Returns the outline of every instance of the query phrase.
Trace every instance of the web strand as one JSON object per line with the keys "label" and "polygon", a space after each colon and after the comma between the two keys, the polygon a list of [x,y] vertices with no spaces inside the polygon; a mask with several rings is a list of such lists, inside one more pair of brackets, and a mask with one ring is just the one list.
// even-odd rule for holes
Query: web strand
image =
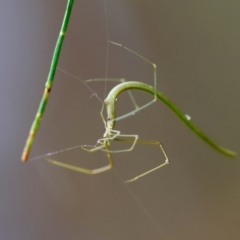
{"label": "web strand", "polygon": [[41,155],[34,157],[30,158],[29,161],[34,161],[39,159],[43,159],[43,158],[58,154],[64,152],[69,151],[74,149],[79,148],[85,145],[78,145],[76,146],[70,147],[56,151],[50,152],[46,154]]}
{"label": "web strand", "polygon": [[105,16],[106,32],[107,45],[106,58],[106,68],[105,72],[106,70],[105,75],[106,79],[105,84],[104,95],[104,99],[106,98],[107,94],[107,84],[108,72],[109,56],[109,34],[108,29],[109,29],[108,25],[108,21],[107,6],[106,0],[104,0],[104,4]]}
{"label": "web strand", "polygon": [[98,97],[97,93],[92,90],[92,89],[86,82],[79,78],[73,75],[62,69],[58,67],[57,69],[62,72],[71,77],[83,83],[89,90],[92,94],[90,97],[95,96],[102,104],[104,103],[103,100],[102,100]]}
{"label": "web strand", "polygon": [[129,194],[133,199],[136,203],[141,209],[153,225],[156,230],[163,236],[165,240],[167,240],[169,239],[163,232],[162,228],[158,223],[152,216],[151,214],[147,209],[139,198],[131,189],[127,183],[126,183],[117,170],[115,166],[114,169],[114,170],[118,178],[122,183]]}
{"label": "web strand", "polygon": [[[144,205],[139,198],[131,189],[125,182],[118,171],[117,170],[115,166],[114,165],[114,170],[118,178],[122,183],[129,194],[136,203],[147,217],[154,227],[161,235],[165,240],[170,239],[164,234],[162,229],[158,223],[152,216],[151,214]],[[108,19],[107,8],[106,0],[104,0],[105,13],[106,25],[106,34],[107,42],[106,61],[106,72],[105,74],[107,80],[108,76],[108,72],[109,54],[109,44],[110,40],[109,37],[109,33],[108,29],[109,29],[108,23]],[[105,81],[105,93],[104,98],[106,98],[107,94],[107,81]]]}

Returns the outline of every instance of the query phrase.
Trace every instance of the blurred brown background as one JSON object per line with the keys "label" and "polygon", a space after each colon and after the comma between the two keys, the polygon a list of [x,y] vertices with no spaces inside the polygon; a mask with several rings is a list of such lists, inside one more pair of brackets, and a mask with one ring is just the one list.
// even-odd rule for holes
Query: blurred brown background
{"label": "blurred brown background", "polygon": [[[165,106],[159,101],[136,115],[118,122],[116,128],[127,134],[138,134],[141,139],[162,141],[172,163],[125,187],[121,179],[127,180],[165,161],[158,147],[139,145],[130,153],[114,154],[115,169],[92,177],[51,165],[41,159],[24,164],[19,159],[42,95],[52,55],[67,1],[59,0],[12,0],[1,1],[0,8],[0,82],[1,135],[0,143],[0,239],[7,240],[77,239],[120,240],[140,239],[201,240],[235,240],[240,238],[240,159],[233,160],[219,154],[200,140]],[[124,44],[158,65],[158,88],[188,114],[196,124],[218,143],[240,153],[239,101],[240,77],[240,5],[239,1],[209,0],[180,1],[106,0],[109,40]],[[104,126],[99,116],[101,105],[84,84],[57,70],[56,79],[47,109],[33,148],[32,157],[82,144],[94,144],[103,135]],[[76,0],[58,67],[83,80],[92,78],[105,77],[107,45],[104,0]],[[108,76],[146,82],[152,85],[152,67],[123,49],[109,45]],[[101,152],[91,154],[78,149],[52,156],[52,158],[87,167],[96,167],[106,165],[106,156]],[[126,113],[133,108],[128,96],[118,98],[118,115]],[[103,82],[88,84],[103,101],[105,95],[105,87]],[[153,97],[136,91],[134,95],[139,104],[144,104]],[[107,93],[113,85],[107,84]],[[116,147],[122,148],[121,142]]]}

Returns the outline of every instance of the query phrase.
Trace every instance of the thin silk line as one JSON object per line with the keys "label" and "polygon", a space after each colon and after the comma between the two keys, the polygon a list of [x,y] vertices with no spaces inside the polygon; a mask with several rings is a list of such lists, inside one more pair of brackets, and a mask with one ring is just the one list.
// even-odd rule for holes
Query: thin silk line
{"label": "thin silk line", "polygon": [[[157,221],[153,218],[151,214],[146,208],[139,198],[131,189],[125,182],[117,170],[115,166],[114,169],[114,170],[118,178],[122,183],[127,191],[133,199],[141,209],[148,218],[153,225],[156,229],[164,238],[164,239],[168,239],[167,237],[163,232],[160,226]],[[109,27],[108,22],[107,7],[106,0],[104,0],[105,13],[106,27],[107,48],[106,57],[106,74],[105,72],[106,79],[105,84],[104,99],[106,98],[107,94],[107,81],[108,73],[109,55],[109,30],[108,32]]]}
{"label": "thin silk line", "polygon": [[104,98],[105,99],[107,95],[107,84],[108,72],[109,56],[109,33],[108,29],[109,29],[108,25],[108,21],[107,6],[106,0],[104,0],[104,4],[105,16],[106,32],[107,45],[106,58],[106,68],[105,72],[106,70],[105,75],[106,79],[105,83]]}
{"label": "thin silk line", "polygon": [[[148,217],[153,224],[157,229],[159,228],[158,223],[153,219],[151,215],[145,207],[140,200],[126,184],[119,173],[115,167],[114,168],[115,172],[119,179],[122,183],[130,195],[138,205]],[[106,29],[107,48],[106,55],[106,70],[105,74],[106,78],[105,85],[104,98],[106,98],[107,94],[107,81],[108,73],[109,55],[109,30],[108,32],[109,27],[108,22],[107,7],[106,0],[104,0],[105,15]]]}
{"label": "thin silk line", "polygon": [[58,154],[63,152],[72,150],[77,148],[84,147],[93,148],[97,147],[97,143],[94,145],[88,145],[84,144],[78,145],[71,147],[69,147],[64,149],[58,150],[52,152],[46,153],[48,154],[39,155],[35,157],[30,158],[28,161],[31,162],[29,161],[34,161],[39,159],[43,159],[43,158]]}
{"label": "thin silk line", "polygon": [[117,170],[115,166],[114,169],[114,170],[117,176],[133,199],[142,210],[148,218],[152,223],[155,228],[164,238],[164,239],[168,240],[169,239],[163,232],[163,231],[161,227],[156,220],[152,217],[151,213],[150,213],[142,202],[139,198],[131,189],[128,185],[128,183],[125,183],[125,182]]}
{"label": "thin silk line", "polygon": [[57,68],[58,70],[75,79],[81,82],[89,89],[92,94],[90,97],[95,96],[102,104],[104,103],[103,100],[102,100],[98,97],[97,93],[94,92],[89,86],[86,82],[79,78],[75,76],[60,68]]}
{"label": "thin silk line", "polygon": [[63,149],[52,152],[50,152],[46,154],[41,155],[34,157],[30,158],[29,161],[30,163],[30,161],[34,161],[39,159],[43,159],[43,158],[51,156],[57,154],[67,151],[69,151],[83,146],[85,145],[79,145],[71,147],[70,147]]}

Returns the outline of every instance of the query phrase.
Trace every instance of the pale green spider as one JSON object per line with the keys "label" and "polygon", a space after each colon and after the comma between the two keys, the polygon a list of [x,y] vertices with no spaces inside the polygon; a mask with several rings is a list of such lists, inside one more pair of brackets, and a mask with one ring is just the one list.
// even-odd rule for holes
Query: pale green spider
{"label": "pale green spider", "polygon": [[[134,178],[127,181],[127,182],[131,182],[137,180],[137,179],[146,175],[151,172],[156,170],[168,164],[169,160],[165,150],[163,146],[160,142],[150,141],[143,141],[138,139],[138,135],[121,134],[121,132],[117,130],[114,130],[115,122],[130,116],[147,107],[156,101],[157,98],[161,100],[175,112],[181,120],[201,138],[209,144],[214,148],[224,154],[231,157],[235,157],[235,153],[219,146],[215,143],[209,138],[192,123],[190,122],[188,117],[182,112],[166,97],[163,94],[156,90],[156,88],[141,82],[131,81],[125,82],[125,79],[113,79],[111,78],[107,80],[114,81],[118,81],[122,82],[112,89],[103,103],[106,105],[107,113],[107,121],[104,120],[103,113],[103,107],[100,114],[103,121],[105,125],[105,132],[102,138],[97,141],[97,145],[92,148],[81,147],[86,151],[93,152],[99,150],[107,152],[109,161],[109,165],[96,169],[87,169],[74,166],[67,164],[48,158],[46,160],[56,165],[74,170],[80,172],[88,174],[95,174],[106,171],[112,168],[114,163],[112,157],[112,153],[116,153],[132,151],[137,143],[158,145],[162,151],[165,157],[165,162],[162,164],[144,173],[139,175]],[[154,95],[154,99],[148,103],[140,107],[136,107],[136,109],[120,117],[116,117],[116,100],[119,94],[125,91],[131,90],[132,89],[136,89],[145,91],[150,93]],[[130,148],[121,150],[113,151],[109,149],[111,141],[116,141],[129,142],[133,142]],[[156,65],[151,62],[145,58],[126,47],[118,43],[110,42],[125,49],[135,54],[147,62],[153,65],[154,73],[154,86],[156,86]],[[85,82],[96,81],[103,81],[107,79],[94,79],[88,80]],[[133,97],[130,92],[131,99]],[[135,100],[134,105],[136,106]],[[133,140],[128,139],[132,138]]]}
{"label": "pale green spider", "polygon": [[[97,141],[97,145],[91,148],[87,148],[83,146],[82,149],[89,152],[94,152],[100,150],[107,152],[109,160],[109,165],[96,169],[87,169],[74,166],[67,164],[48,158],[46,160],[54,164],[80,172],[88,174],[96,174],[111,169],[113,166],[113,159],[111,153],[116,153],[127,152],[132,151],[137,143],[158,145],[162,151],[166,159],[164,163],[159,166],[132,179],[127,182],[129,182],[137,179],[169,163],[169,160],[163,146],[160,142],[138,140],[138,135],[121,134],[121,132],[113,129],[116,121],[123,119],[131,115],[133,115],[137,112],[147,107],[156,102],[157,99],[156,88],[157,79],[156,74],[156,65],[132,50],[120,44],[110,41],[109,42],[118,46],[122,47],[127,50],[141,58],[153,66],[154,78],[154,86],[152,94],[154,95],[154,99],[146,104],[140,107],[138,107],[130,91],[129,94],[131,98],[136,109],[120,117],[116,118],[116,111],[115,107],[116,97],[110,93],[106,99],[105,99],[104,103],[107,107],[108,113],[107,123],[105,120],[103,114],[104,104],[100,113],[102,119],[105,125],[105,132],[102,138]],[[111,140],[128,142],[132,142],[131,148],[120,150],[116,150],[114,151],[109,149],[110,143]],[[99,79],[91,79],[84,82],[97,81],[103,81],[107,80],[112,81],[121,81],[123,85],[123,89],[126,84],[131,82],[125,82],[125,79],[121,78],[117,79],[117,78],[103,78]],[[135,81],[131,83],[136,83]],[[133,140],[128,139],[132,138]]]}
{"label": "pale green spider", "polygon": [[[115,122],[125,118],[147,107],[159,99],[165,103],[185,124],[203,140],[216,150],[229,157],[236,157],[236,153],[232,151],[219,146],[214,142],[191,122],[188,117],[181,111],[165,96],[157,90],[156,85],[157,82],[156,77],[156,65],[132,50],[117,43],[111,42],[116,45],[120,46],[133,53],[152,65],[154,70],[154,87],[141,82],[127,81],[129,82],[123,82],[114,87],[110,92],[104,102],[107,110],[107,121],[106,123],[103,117],[103,109],[102,107],[101,115],[104,122],[106,131],[105,132],[103,138],[99,139],[96,147],[90,149],[82,147],[83,149],[91,152],[99,150],[107,151],[109,162],[107,166],[92,170],[70,165],[47,158],[46,160],[56,165],[87,174],[96,174],[111,169],[114,163],[112,156],[112,152],[122,152],[131,151],[137,143],[159,145],[166,159],[164,163],[151,170],[140,175],[128,181],[133,181],[165,165],[169,163],[167,155],[161,143],[160,142],[146,141],[138,140],[138,135],[124,135],[119,132],[121,131],[114,130]],[[30,154],[31,148],[45,110],[53,82],[64,38],[67,28],[74,0],[68,0],[67,6],[63,22],[54,52],[48,77],[45,87],[45,90],[38,110],[30,131],[22,156],[22,161],[26,162]],[[134,89],[145,91],[153,95],[154,99],[141,107],[137,108],[133,111],[117,118],[115,104],[117,97],[122,91]],[[133,142],[132,146],[128,149],[116,151],[109,150],[110,140],[129,142]],[[132,138],[135,140],[124,139],[126,138]],[[96,80],[102,80],[101,78]]]}

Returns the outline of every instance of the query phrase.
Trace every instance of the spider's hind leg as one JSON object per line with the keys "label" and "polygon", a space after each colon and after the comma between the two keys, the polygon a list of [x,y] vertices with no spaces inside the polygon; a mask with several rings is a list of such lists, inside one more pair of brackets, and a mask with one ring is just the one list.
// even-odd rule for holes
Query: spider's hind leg
{"label": "spider's hind leg", "polygon": [[[131,179],[126,181],[127,183],[130,182],[136,181],[138,179],[164,166],[170,163],[169,159],[168,158],[167,154],[163,146],[160,142],[150,141],[136,140],[136,143],[134,145],[137,143],[143,144],[147,144],[156,145],[160,147],[161,151],[162,151],[165,158],[165,162],[154,168],[135,177]],[[129,140],[116,138],[113,140],[117,141],[126,142],[132,142],[132,140]]]}

